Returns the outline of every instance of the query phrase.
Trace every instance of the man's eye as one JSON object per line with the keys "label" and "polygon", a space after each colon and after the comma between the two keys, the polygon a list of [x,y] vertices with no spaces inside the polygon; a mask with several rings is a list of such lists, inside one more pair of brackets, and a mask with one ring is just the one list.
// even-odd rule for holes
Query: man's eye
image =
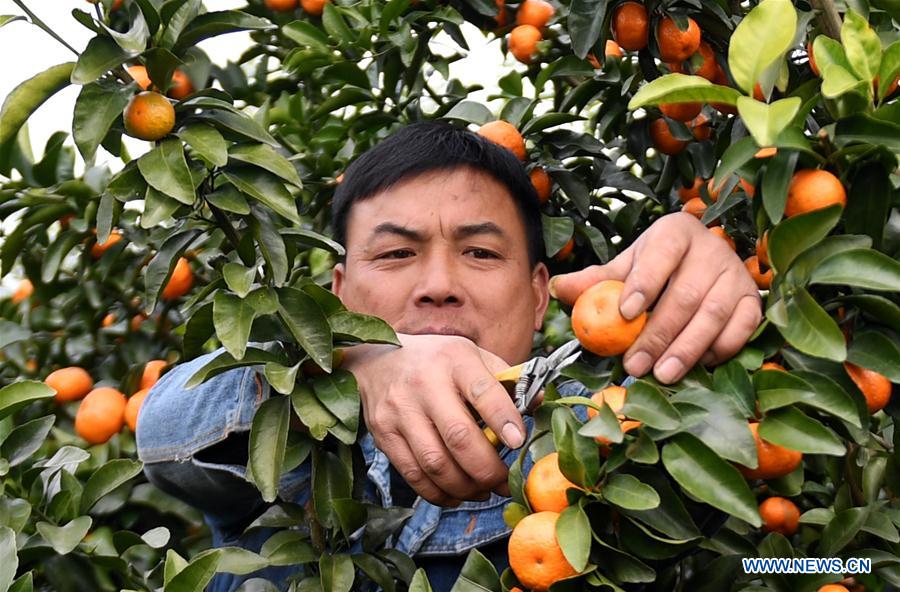
{"label": "man's eye", "polygon": [[399,259],[406,258],[413,255],[412,251],[406,250],[396,250],[385,253],[378,258],[385,259]]}
{"label": "man's eye", "polygon": [[475,248],[477,249],[471,249],[466,252],[473,254],[476,258],[481,259],[497,259],[498,255],[490,251],[483,249]]}

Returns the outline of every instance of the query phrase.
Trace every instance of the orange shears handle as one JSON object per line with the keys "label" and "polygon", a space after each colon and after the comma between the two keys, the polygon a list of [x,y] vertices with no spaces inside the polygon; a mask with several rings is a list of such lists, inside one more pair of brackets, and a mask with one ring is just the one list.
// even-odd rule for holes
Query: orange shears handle
{"label": "orange shears handle", "polygon": [[[511,396],[514,395],[515,387],[521,375],[525,363],[510,367],[495,374],[495,378],[504,386]],[[501,442],[499,436],[489,427],[483,427],[483,433],[488,440],[495,448],[500,446]]]}

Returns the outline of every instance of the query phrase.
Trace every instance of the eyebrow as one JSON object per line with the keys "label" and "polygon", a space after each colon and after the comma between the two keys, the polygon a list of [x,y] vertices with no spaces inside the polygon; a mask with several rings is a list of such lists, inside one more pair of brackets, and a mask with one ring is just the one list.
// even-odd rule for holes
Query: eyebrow
{"label": "eyebrow", "polygon": [[[492,222],[483,222],[483,223],[463,225],[458,227],[454,230],[454,238],[458,240],[480,235],[492,235],[501,238],[506,238],[506,234],[501,227]],[[424,242],[425,238],[424,234],[420,231],[403,226],[390,222],[385,222],[376,226],[372,233],[373,238],[383,234],[390,234],[397,235],[418,242]]]}

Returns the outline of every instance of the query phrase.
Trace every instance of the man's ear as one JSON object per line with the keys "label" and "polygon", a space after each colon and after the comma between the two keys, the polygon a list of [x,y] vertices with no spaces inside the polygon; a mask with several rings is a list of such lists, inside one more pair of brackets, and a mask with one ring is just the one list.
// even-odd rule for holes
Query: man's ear
{"label": "man's ear", "polygon": [[340,298],[345,276],[345,268],[343,263],[338,263],[333,267],[332,280],[332,292]]}
{"label": "man's ear", "polygon": [[549,304],[549,272],[546,266],[543,262],[539,262],[532,272],[532,279],[531,284],[535,305],[534,327],[535,331],[539,331],[542,326],[544,317]]}

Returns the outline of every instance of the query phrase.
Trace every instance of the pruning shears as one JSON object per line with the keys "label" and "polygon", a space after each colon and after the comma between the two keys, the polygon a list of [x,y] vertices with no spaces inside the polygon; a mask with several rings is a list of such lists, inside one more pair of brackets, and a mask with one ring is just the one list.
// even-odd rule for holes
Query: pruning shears
{"label": "pruning shears", "polygon": [[[563,368],[573,363],[581,355],[581,347],[578,339],[573,339],[555,350],[548,357],[536,357],[517,365],[508,368],[495,374],[495,378],[503,385],[510,394],[517,409],[522,416],[531,410],[531,406],[539,392],[549,383],[559,377]],[[500,444],[500,440],[496,433],[489,427],[484,427],[483,432],[489,441],[496,447]]]}

